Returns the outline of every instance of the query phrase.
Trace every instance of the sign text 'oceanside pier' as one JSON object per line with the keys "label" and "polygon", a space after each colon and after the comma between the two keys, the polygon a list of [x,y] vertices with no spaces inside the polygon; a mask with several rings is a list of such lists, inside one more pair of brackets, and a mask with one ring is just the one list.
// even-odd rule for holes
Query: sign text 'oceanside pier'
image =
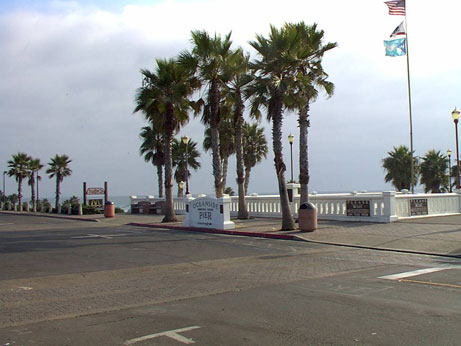
{"label": "sign text 'oceanside pier'", "polygon": [[230,208],[231,198],[229,197],[216,198],[206,197],[201,197],[197,198],[188,198],[186,201],[186,218],[183,222],[183,226],[192,227],[218,229],[224,230],[225,229],[235,229],[235,224],[230,219]]}

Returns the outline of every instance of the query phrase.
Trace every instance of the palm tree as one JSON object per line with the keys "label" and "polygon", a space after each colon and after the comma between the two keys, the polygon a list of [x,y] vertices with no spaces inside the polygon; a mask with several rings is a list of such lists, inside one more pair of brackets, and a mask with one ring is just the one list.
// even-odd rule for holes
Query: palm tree
{"label": "palm tree", "polygon": [[43,168],[44,166],[45,165],[41,164],[40,159],[35,159],[31,158],[29,165],[29,178],[28,183],[31,188],[31,197],[33,209],[33,213],[37,211],[36,190],[35,188],[36,178],[35,176],[37,175],[37,180],[41,179],[38,174],[39,170]]}
{"label": "palm tree", "polygon": [[320,89],[324,91],[328,97],[332,96],[334,89],[334,84],[326,80],[329,75],[324,72],[322,65],[322,59],[325,52],[336,47],[337,43],[331,43],[323,44],[324,30],[317,30],[317,24],[307,25],[303,22],[296,24],[286,24],[285,30],[291,30],[301,38],[296,48],[296,61],[293,67],[293,72],[296,78],[293,81],[293,94],[286,98],[288,108],[298,110],[298,118],[300,138],[299,139],[299,170],[300,168],[299,180],[301,187],[300,203],[308,202],[309,165],[308,162],[308,129],[310,125],[309,116],[310,104],[316,100]]}
{"label": "palm tree", "polygon": [[[225,116],[227,117],[222,117],[221,121],[218,126],[219,137],[220,139],[219,146],[219,150],[221,162],[222,180],[223,187],[225,187],[227,180],[228,162],[229,158],[235,151],[235,146],[234,141],[235,135],[234,124],[232,120],[229,116]],[[210,127],[206,128],[205,133],[203,144],[203,148],[206,152],[212,149],[211,132],[212,132]]]}
{"label": "palm tree", "polygon": [[194,45],[190,53],[186,51],[181,53],[178,59],[181,65],[194,70],[197,77],[205,88],[206,97],[205,101],[200,100],[200,104],[203,105],[202,122],[211,129],[211,136],[212,162],[216,197],[222,197],[224,188],[221,160],[219,148],[220,139],[218,127],[221,120],[221,115],[220,106],[222,99],[222,91],[226,83],[229,79],[229,75],[227,69],[227,62],[232,53],[230,48],[232,43],[230,39],[231,33],[227,34],[223,39],[219,34],[212,37],[205,31],[193,31],[191,40]]}
{"label": "palm tree", "polygon": [[202,166],[198,160],[201,156],[199,151],[197,149],[197,143],[189,139],[187,146],[187,173],[186,170],[186,144],[183,143],[182,140],[178,140],[174,137],[172,144],[172,163],[173,167],[176,167],[174,178],[178,185],[178,192],[177,196],[182,198],[183,194],[183,189],[180,183],[185,181],[186,174],[189,181],[190,175],[191,177],[190,170],[191,168],[195,171],[197,170]]}
{"label": "palm tree", "polygon": [[258,127],[257,124],[252,124],[244,123],[243,128],[243,140],[242,140],[244,149],[243,158],[245,169],[245,179],[244,184],[245,194],[249,193],[248,192],[248,187],[250,179],[251,169],[258,163],[262,161],[262,159],[267,157],[268,149],[266,138],[264,134],[264,127]]}
{"label": "palm tree", "polygon": [[291,230],[296,228],[295,223],[290,208],[286,186],[285,176],[286,166],[283,159],[282,132],[283,115],[285,98],[289,91],[293,80],[292,71],[292,67],[296,59],[296,48],[299,40],[292,30],[280,30],[271,25],[269,37],[267,38],[261,35],[256,35],[256,40],[249,43],[258,52],[258,57],[252,65],[255,75],[254,82],[247,88],[247,94],[251,99],[251,113],[255,115],[259,115],[261,106],[267,110],[267,119],[272,122],[272,143],[274,154],[275,166],[279,192],[282,215],[282,230]]}
{"label": "palm tree", "polygon": [[145,79],[144,85],[138,89],[136,100],[137,105],[134,112],[142,111],[147,118],[155,124],[155,126],[162,130],[164,135],[165,151],[165,216],[162,222],[176,222],[177,218],[174,211],[172,186],[173,182],[171,146],[174,134],[189,120],[188,111],[192,105],[189,99],[197,85],[196,81],[192,76],[192,72],[186,68],[181,66],[173,59],[156,59],[157,66],[154,72],[146,70],[141,71]]}
{"label": "palm tree", "polygon": [[29,171],[30,157],[26,153],[20,152],[15,155],[12,155],[12,160],[8,160],[8,165],[9,169],[7,173],[9,177],[14,176],[18,185],[18,191],[19,211],[23,211],[22,204],[22,182],[24,178],[28,177]]}
{"label": "palm tree", "polygon": [[430,191],[434,193],[446,192],[448,190],[448,186],[449,182],[447,171],[448,171],[448,158],[439,152],[441,151],[429,150],[423,158],[420,166],[421,176],[421,183],[425,185],[425,193]]}
{"label": "palm tree", "polygon": [[[401,145],[401,146],[393,148],[393,151],[388,152],[388,156],[382,160],[382,166],[385,170],[387,172],[385,176],[385,182],[391,182],[399,192],[404,189],[410,190],[411,164],[412,154],[407,146]],[[416,185],[419,174],[419,166],[416,158],[413,158],[414,171],[413,174],[413,184]]]}
{"label": "palm tree", "polygon": [[243,130],[244,118],[243,114],[245,109],[244,102],[244,89],[252,80],[252,76],[249,63],[250,55],[245,53],[240,48],[234,51],[229,61],[228,67],[231,77],[225,88],[225,101],[229,106],[233,122],[234,134],[234,143],[236,158],[236,168],[239,202],[238,215],[238,219],[248,219],[249,215],[247,209],[245,197],[245,186],[243,150]]}
{"label": "palm tree", "polygon": [[144,155],[145,162],[151,162],[157,169],[157,174],[159,194],[159,198],[163,198],[163,167],[165,163],[164,146],[164,140],[162,132],[158,129],[152,123],[148,126],[143,127],[140,134],[140,138],[142,139],[142,143],[140,147],[140,156]]}
{"label": "palm tree", "polygon": [[60,155],[56,154],[51,160],[48,164],[49,168],[46,171],[50,179],[56,178],[55,203],[55,208],[57,213],[61,213],[60,212],[61,207],[59,201],[61,192],[60,190],[60,186],[65,177],[71,176],[72,170],[67,166],[72,162],[67,155]]}

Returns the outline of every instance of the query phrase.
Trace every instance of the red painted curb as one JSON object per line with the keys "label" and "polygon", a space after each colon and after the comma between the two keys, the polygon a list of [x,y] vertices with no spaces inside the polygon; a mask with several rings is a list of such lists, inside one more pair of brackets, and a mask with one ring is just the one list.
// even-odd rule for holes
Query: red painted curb
{"label": "red painted curb", "polygon": [[154,224],[132,223],[128,223],[128,225],[151,228],[179,230],[197,232],[217,234],[222,234],[242,236],[252,237],[267,238],[286,240],[292,240],[299,241],[300,239],[294,235],[284,234],[273,234],[257,232],[250,232],[231,230],[226,230],[202,228],[188,227],[178,226],[172,225]]}

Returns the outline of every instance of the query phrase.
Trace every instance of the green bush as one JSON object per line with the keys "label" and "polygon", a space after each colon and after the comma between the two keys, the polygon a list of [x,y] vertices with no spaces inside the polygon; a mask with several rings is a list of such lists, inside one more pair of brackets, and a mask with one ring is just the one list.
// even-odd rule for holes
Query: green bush
{"label": "green bush", "polygon": [[46,198],[38,202],[37,206],[37,210],[40,210],[42,212],[49,212],[51,208],[51,204]]}
{"label": "green bush", "polygon": [[83,215],[101,214],[104,212],[98,208],[97,208],[93,206],[88,206],[88,205],[86,206],[82,206],[82,209]]}
{"label": "green bush", "polygon": [[77,196],[73,196],[69,199],[64,201],[61,205],[61,213],[64,214],[68,214],[69,208],[70,205],[72,215],[78,215],[79,208],[79,204],[80,202],[78,197]]}

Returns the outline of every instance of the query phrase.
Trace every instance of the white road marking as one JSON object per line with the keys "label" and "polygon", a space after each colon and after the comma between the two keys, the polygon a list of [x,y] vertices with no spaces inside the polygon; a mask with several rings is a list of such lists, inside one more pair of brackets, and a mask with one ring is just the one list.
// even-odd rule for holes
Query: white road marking
{"label": "white road marking", "polygon": [[32,287],[28,287],[22,286],[23,287],[18,287],[15,289],[10,289],[13,291],[18,292],[25,291],[29,291],[33,289]]}
{"label": "white road marking", "polygon": [[378,278],[382,279],[393,280],[397,280],[409,277],[436,272],[449,269],[452,268],[449,266],[445,266],[447,267],[441,267],[429,268],[417,270],[406,272],[390,275],[382,276]]}
{"label": "white road marking", "polygon": [[135,343],[151,339],[163,336],[165,336],[182,343],[187,344],[192,344],[196,342],[193,339],[187,338],[179,334],[180,333],[200,328],[199,326],[193,326],[189,327],[178,329],[163,332],[154,334],[152,334],[137,338],[125,341],[123,344],[127,346],[135,344]]}
{"label": "white road marking", "polygon": [[100,238],[111,239],[114,237],[118,237],[129,236],[129,234],[121,234],[103,235],[89,234],[85,236],[79,236],[71,237],[71,239],[75,239],[92,238]]}

